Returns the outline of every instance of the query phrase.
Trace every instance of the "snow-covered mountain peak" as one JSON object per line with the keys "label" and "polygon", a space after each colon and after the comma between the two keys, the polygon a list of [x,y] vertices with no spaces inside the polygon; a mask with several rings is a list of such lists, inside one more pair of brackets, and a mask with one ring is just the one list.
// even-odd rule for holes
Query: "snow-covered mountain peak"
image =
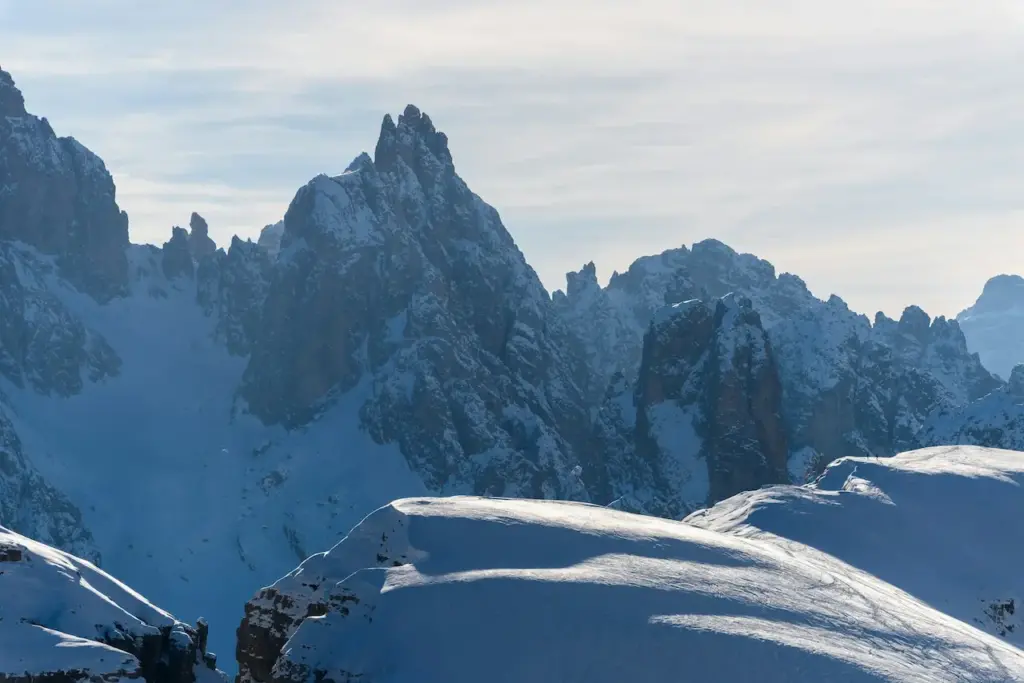
{"label": "snow-covered mountain peak", "polygon": [[965,310],[961,315],[967,316],[989,312],[1002,311],[1021,308],[1024,297],[1024,277],[1014,274],[1002,274],[993,277],[987,281],[981,294],[974,305]]}
{"label": "snow-covered mountain peak", "polygon": [[971,350],[977,352],[987,367],[1004,378],[1008,377],[1014,366],[1024,361],[1024,278],[1018,275],[1003,274],[989,279],[975,304],[960,313],[957,320],[967,338]]}

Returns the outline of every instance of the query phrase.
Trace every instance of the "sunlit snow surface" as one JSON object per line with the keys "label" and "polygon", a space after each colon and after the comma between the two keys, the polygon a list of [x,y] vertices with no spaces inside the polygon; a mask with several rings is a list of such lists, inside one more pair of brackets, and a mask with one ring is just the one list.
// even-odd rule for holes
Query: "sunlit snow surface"
{"label": "sunlit snow surface", "polygon": [[966,446],[928,448],[885,459],[858,458],[842,459],[833,463],[816,483],[805,487],[781,486],[743,493],[687,518],[688,523],[774,545],[800,557],[816,557],[823,551],[903,590],[939,610],[1003,638],[1018,646],[1024,646],[1024,526],[1020,522],[1024,508],[1024,453]]}
{"label": "sunlit snow surface", "polygon": [[[684,523],[633,515],[583,504],[458,497],[400,500],[373,513],[328,553],[313,556],[275,587],[301,604],[310,599],[346,606],[304,621],[285,647],[286,660],[277,666],[294,671],[306,666],[332,680],[360,680],[369,683],[548,682],[739,681],[777,682],[812,681],[1024,681],[1024,654],[1006,642],[936,610],[874,576],[811,548],[706,530]],[[382,547],[388,560],[404,556],[404,566],[380,566]]]}
{"label": "sunlit snow surface", "polygon": [[167,284],[147,247],[133,247],[130,253],[136,278],[133,295],[101,306],[54,279],[50,287],[88,327],[106,337],[124,362],[119,377],[87,387],[73,398],[48,397],[6,385],[2,387],[14,410],[15,425],[29,455],[46,478],[78,505],[102,553],[102,567],[187,622],[205,616],[211,623],[210,647],[227,667],[233,667],[234,635],[245,602],[255,589],[289,570],[308,554],[333,543],[369,511],[397,497],[426,493],[420,480],[410,470],[397,449],[375,445],[356,425],[362,390],[355,389],[309,429],[291,433],[263,426],[234,399],[246,359],[231,356],[213,337],[213,323],[195,303],[194,283]]}
{"label": "sunlit snow surface", "polygon": [[118,623],[127,635],[140,636],[158,633],[158,628],[172,625],[175,620],[129,588],[89,563],[0,527],[0,676],[63,670],[88,670],[97,676],[136,673],[140,665],[135,657],[94,641]]}

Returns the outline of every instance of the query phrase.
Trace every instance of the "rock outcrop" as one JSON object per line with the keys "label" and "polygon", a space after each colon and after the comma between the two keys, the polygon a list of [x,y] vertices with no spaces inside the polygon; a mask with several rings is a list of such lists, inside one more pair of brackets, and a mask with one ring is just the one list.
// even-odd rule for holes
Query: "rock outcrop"
{"label": "rock outcrop", "polygon": [[787,482],[787,431],[782,417],[782,386],[770,342],[749,299],[730,294],[710,302],[692,300],[664,308],[655,317],[645,338],[639,374],[632,397],[626,397],[627,383],[611,394],[596,418],[597,449],[606,454],[613,497],[618,508],[676,517],[745,489]]}
{"label": "rock outcrop", "polygon": [[58,138],[45,118],[40,119],[26,112],[24,100],[8,72],[0,71],[0,240],[17,240],[55,258],[63,277],[79,289],[102,301],[125,293],[127,284],[128,217],[116,204],[114,184],[101,159],[70,137]]}

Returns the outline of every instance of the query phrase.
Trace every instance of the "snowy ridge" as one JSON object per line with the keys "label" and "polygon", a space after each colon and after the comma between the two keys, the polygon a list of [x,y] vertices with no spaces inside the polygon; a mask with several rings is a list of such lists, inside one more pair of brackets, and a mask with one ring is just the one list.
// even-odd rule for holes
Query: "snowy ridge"
{"label": "snowy ridge", "polygon": [[89,563],[0,527],[0,678],[6,680],[121,680],[144,678],[150,683],[181,683],[227,681],[215,668],[217,658],[205,650],[206,625],[201,623],[197,629],[181,623],[114,578]]}
{"label": "snowy ridge", "polygon": [[[1015,519],[1024,504],[1024,453],[973,447],[946,446],[909,452],[887,459],[847,458],[832,463],[815,483],[804,487],[782,486],[744,493],[687,517],[686,522],[700,527],[774,545],[798,557],[825,553],[899,588],[933,608],[1000,637],[1018,647],[1024,646],[1024,628],[1019,611],[1024,590],[1020,568],[1024,562],[1024,530],[1007,520]],[[1010,676],[991,680],[1018,680]]]}
{"label": "snowy ridge", "polygon": [[653,682],[673,679],[682,671],[694,681],[843,681],[986,682],[1024,680],[1024,654],[1006,642],[944,614],[856,567],[797,543],[787,546],[582,504],[460,497],[400,500],[373,513],[329,552],[315,555],[251,601],[240,631],[241,683],[322,680],[552,682],[572,680]]}

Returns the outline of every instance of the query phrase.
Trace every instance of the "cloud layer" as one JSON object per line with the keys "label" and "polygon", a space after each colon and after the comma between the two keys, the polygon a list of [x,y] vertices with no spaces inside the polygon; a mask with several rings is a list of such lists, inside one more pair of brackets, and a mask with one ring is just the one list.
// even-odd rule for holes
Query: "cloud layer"
{"label": "cloud layer", "polygon": [[471,187],[496,207],[549,288],[562,287],[564,272],[593,259],[605,276],[644,254],[713,236],[801,275],[818,295],[841,294],[855,309],[896,314],[910,302],[949,316],[972,302],[989,276],[1018,271],[1024,232],[1017,227],[1024,210],[1024,135],[1017,121],[1024,106],[1024,5],[1014,1],[912,0],[784,0],[770,4],[753,0],[531,0],[499,4],[458,0],[388,0],[368,4],[322,0],[147,3],[0,0],[0,56],[26,94],[30,109],[47,115],[59,133],[75,135],[106,159],[137,241],[160,242],[195,209],[206,215],[220,244],[235,233],[254,237],[262,225],[279,219],[296,188],[317,172],[340,172],[359,151],[373,148],[381,116],[413,101],[449,134],[457,166]]}

